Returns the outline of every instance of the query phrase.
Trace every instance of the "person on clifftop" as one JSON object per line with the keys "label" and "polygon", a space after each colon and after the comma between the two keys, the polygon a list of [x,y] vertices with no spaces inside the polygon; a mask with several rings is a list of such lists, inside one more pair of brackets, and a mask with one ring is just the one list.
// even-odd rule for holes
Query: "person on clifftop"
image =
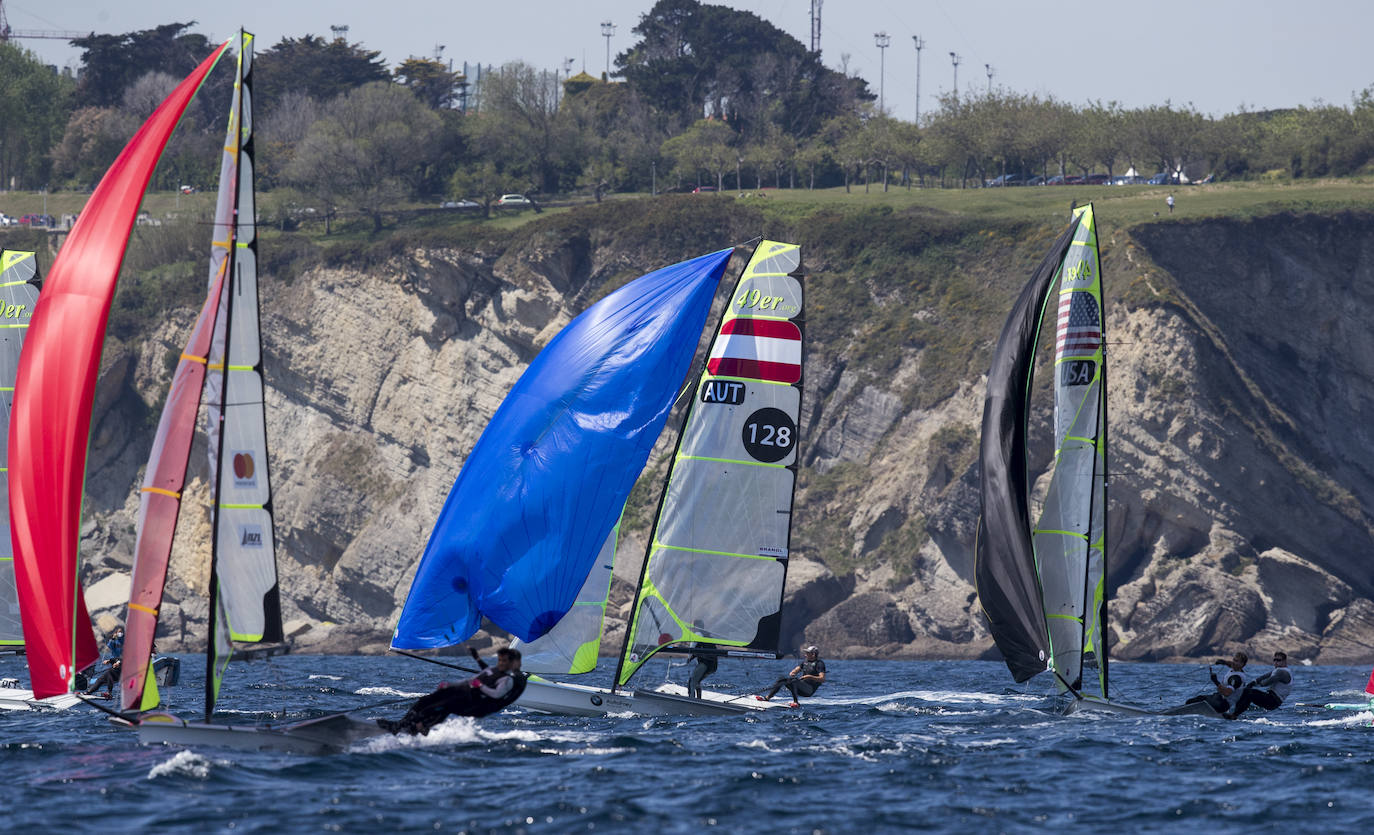
{"label": "person on clifftop", "polygon": [[812,696],[815,692],[826,680],[826,665],[819,657],[818,646],[810,645],[803,650],[803,660],[787,676],[777,679],[766,694],[754,696],[758,701],[769,701],[781,688],[786,687],[793,696],[788,707],[799,708],[799,698]]}

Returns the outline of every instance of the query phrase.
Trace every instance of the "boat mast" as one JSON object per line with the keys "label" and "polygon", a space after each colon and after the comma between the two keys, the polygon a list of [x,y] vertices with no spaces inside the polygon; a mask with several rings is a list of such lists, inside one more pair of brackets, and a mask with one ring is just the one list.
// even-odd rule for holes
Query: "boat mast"
{"label": "boat mast", "polygon": [[218,437],[211,509],[212,517],[211,550],[209,577],[205,693],[205,722],[211,721],[218,691],[215,668],[218,661],[216,637],[219,599],[217,564],[221,493],[223,481],[223,454],[225,441],[230,345],[232,330],[232,303],[238,283],[237,278],[238,267],[236,254],[239,205],[239,192],[243,126],[243,71],[245,32],[241,29],[239,35],[239,54],[233,104],[233,119],[235,130],[234,147],[235,159],[230,220],[225,231],[228,253],[223,297],[228,303],[221,306],[224,319],[224,339],[221,358],[220,404],[217,429]]}
{"label": "boat mast", "polygon": [[1097,236],[1094,216],[1094,255],[1099,278],[1100,324],[1102,359],[1100,371],[1100,395],[1101,435],[1102,483],[1101,494],[1103,515],[1102,540],[1103,599],[1098,617],[1099,624],[1101,656],[1098,660],[1101,675],[1102,699],[1109,699],[1108,684],[1109,631],[1108,606],[1109,573],[1107,541],[1108,484],[1110,471],[1108,463],[1107,362],[1108,344],[1105,333],[1106,311],[1105,282],[1101,267],[1100,241]]}

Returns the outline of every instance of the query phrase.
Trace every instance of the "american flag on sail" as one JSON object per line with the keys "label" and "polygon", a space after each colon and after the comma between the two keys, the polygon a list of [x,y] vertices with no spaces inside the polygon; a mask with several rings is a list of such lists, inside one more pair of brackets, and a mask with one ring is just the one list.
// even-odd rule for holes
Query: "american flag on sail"
{"label": "american flag on sail", "polygon": [[719,335],[713,344],[708,362],[708,373],[717,376],[743,377],[792,384],[800,381],[802,354],[800,329],[792,321],[738,317],[723,322]]}
{"label": "american flag on sail", "polygon": [[1094,354],[1101,346],[1101,323],[1097,300],[1090,291],[1072,291],[1061,294],[1058,316],[1056,360],[1068,356]]}

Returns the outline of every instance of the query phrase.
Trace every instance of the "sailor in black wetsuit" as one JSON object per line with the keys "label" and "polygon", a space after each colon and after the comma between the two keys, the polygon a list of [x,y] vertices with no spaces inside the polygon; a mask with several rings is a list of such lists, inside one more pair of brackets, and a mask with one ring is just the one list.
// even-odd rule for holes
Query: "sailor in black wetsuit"
{"label": "sailor in black wetsuit", "polygon": [[691,658],[695,660],[696,664],[690,675],[687,688],[689,698],[702,699],[702,681],[705,677],[714,673],[718,667],[717,657],[714,653],[698,652],[697,650],[714,648],[710,644],[696,643],[690,652]]}
{"label": "sailor in black wetsuit", "polygon": [[1226,719],[1237,719],[1252,703],[1271,711],[1279,707],[1290,693],[1292,677],[1287,667],[1287,654],[1278,650],[1273,657],[1274,669],[1247,685],[1231,710],[1223,715]]}
{"label": "sailor in black wetsuit", "polygon": [[1239,698],[1244,685],[1244,668],[1248,661],[1248,656],[1244,651],[1236,653],[1230,661],[1220,659],[1215,663],[1227,665],[1228,669],[1220,679],[1214,670],[1209,667],[1210,678],[1216,689],[1214,693],[1199,695],[1188,699],[1186,704],[1204,701],[1219,714],[1225,712],[1235,705]]}
{"label": "sailor in black wetsuit", "polygon": [[766,694],[754,696],[758,701],[769,701],[781,688],[786,687],[792,695],[791,707],[798,707],[800,697],[813,695],[826,678],[826,667],[824,662],[819,659],[818,647],[812,645],[803,649],[804,659],[786,677],[778,678]]}
{"label": "sailor in black wetsuit", "polygon": [[527,677],[520,672],[521,656],[520,651],[510,648],[501,648],[497,654],[498,660],[496,666],[488,666],[473,648],[468,651],[482,669],[477,676],[469,680],[454,683],[442,682],[436,691],[417,700],[400,721],[378,719],[378,725],[391,733],[405,733],[427,735],[430,729],[442,722],[450,715],[481,717],[497,712],[515,702],[523,692]]}

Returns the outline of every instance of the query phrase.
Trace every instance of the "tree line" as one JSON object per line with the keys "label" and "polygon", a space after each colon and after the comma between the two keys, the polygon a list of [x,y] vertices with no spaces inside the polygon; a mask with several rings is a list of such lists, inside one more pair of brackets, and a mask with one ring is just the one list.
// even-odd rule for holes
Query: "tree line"
{"label": "tree line", "polygon": [[[1072,103],[1000,88],[977,95],[948,95],[916,125],[881,113],[865,80],[824,66],[801,42],[753,14],[689,0],[659,0],[632,30],[638,39],[615,59],[616,79],[568,78],[517,61],[467,77],[436,60],[412,58],[392,67],[361,44],[304,35],[258,50],[255,101],[260,188],[290,189],[327,217],[342,208],[363,213],[380,229],[385,211],[406,200],[473,198],[488,208],[500,194],[675,190],[707,185],[720,189],[977,185],[1000,174],[1165,172],[1226,178],[1347,176],[1367,171],[1374,160],[1374,88],[1365,89],[1346,106],[1324,104],[1212,117],[1172,102],[1130,110],[1114,102]],[[57,74],[14,44],[0,44],[0,186],[26,189],[92,187],[137,126],[213,46],[188,23],[170,23],[154,29],[74,40],[83,51],[78,79]],[[155,188],[213,184],[231,74],[218,72],[189,112],[162,161]]]}

